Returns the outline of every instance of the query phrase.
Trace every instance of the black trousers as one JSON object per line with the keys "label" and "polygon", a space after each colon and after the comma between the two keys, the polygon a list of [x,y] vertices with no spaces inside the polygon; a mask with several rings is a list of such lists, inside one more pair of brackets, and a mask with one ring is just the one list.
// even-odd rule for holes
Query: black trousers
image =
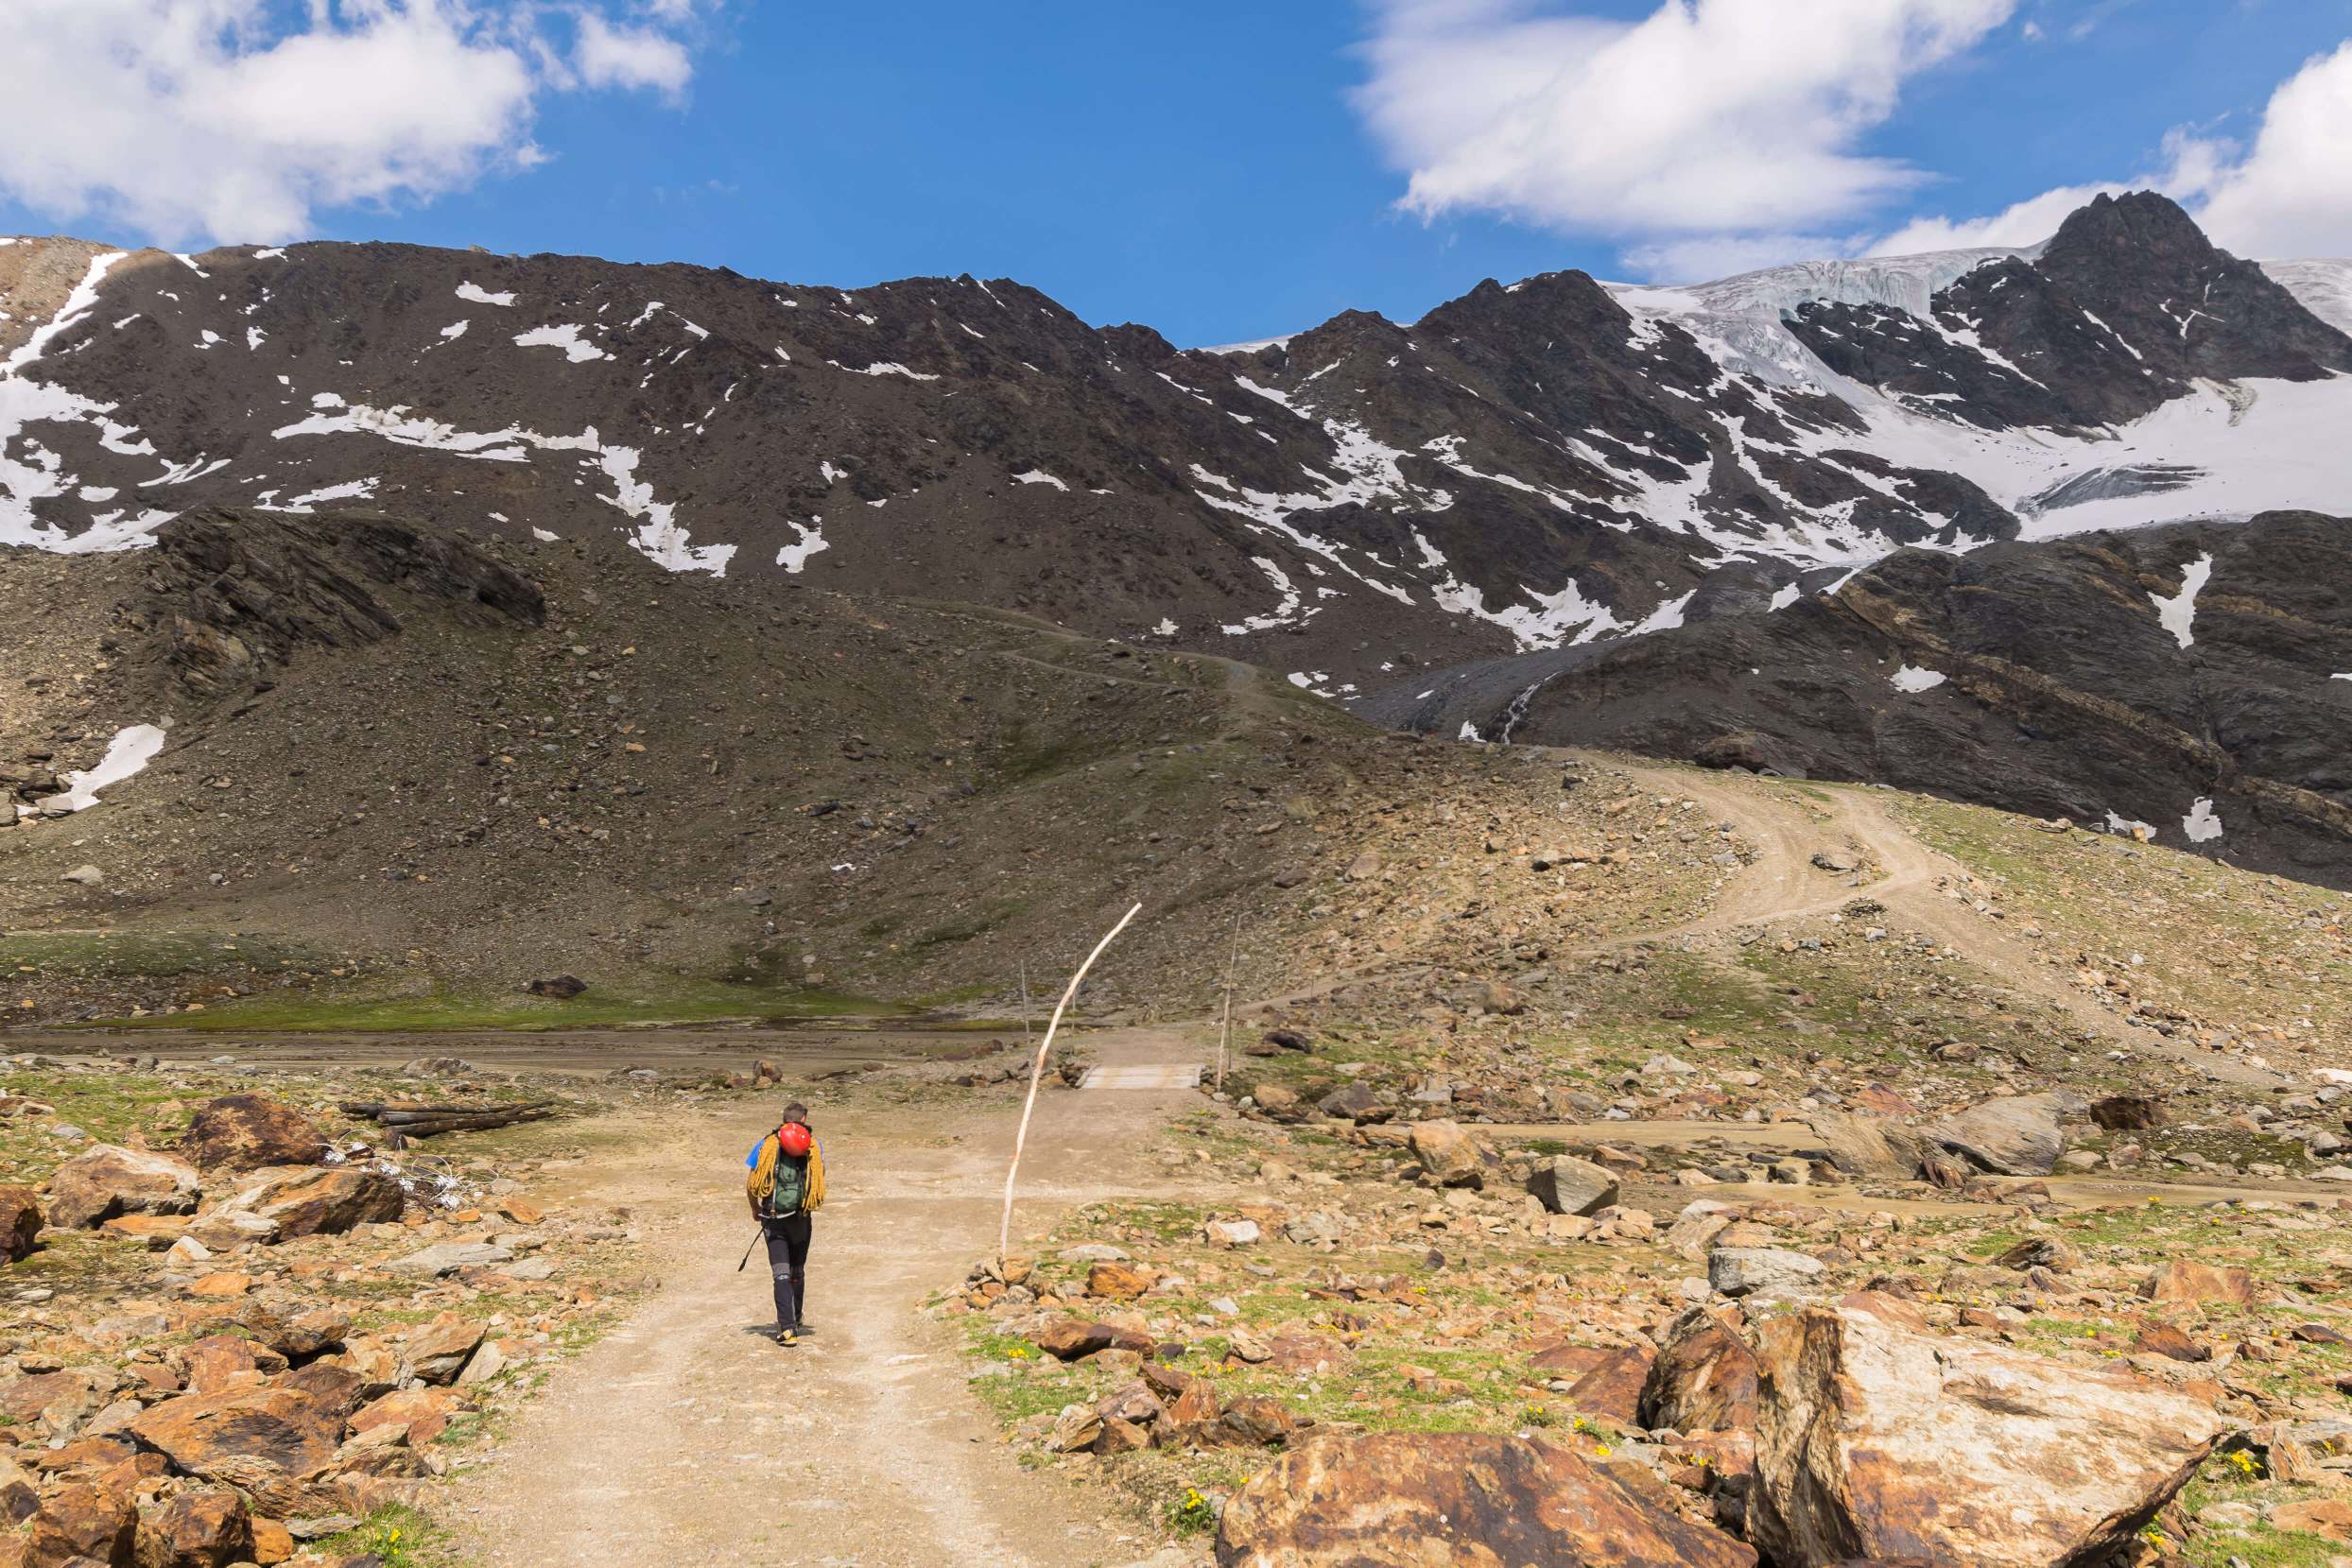
{"label": "black trousers", "polygon": [[774,1301],[779,1329],[797,1329],[806,1303],[805,1266],[812,1234],[812,1217],[804,1212],[784,1218],[770,1217],[762,1220],[766,1249],[772,1275]]}

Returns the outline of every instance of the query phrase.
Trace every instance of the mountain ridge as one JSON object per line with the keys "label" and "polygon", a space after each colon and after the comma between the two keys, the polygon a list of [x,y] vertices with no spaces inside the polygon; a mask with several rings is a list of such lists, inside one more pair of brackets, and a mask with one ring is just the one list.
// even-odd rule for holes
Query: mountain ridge
{"label": "mountain ridge", "polygon": [[[76,240],[0,245],[0,539],[69,551],[136,546],[164,517],[208,504],[310,514],[366,506],[509,537],[614,532],[669,569],[995,603],[1085,629],[1246,658],[1343,699],[1409,671],[1670,625],[1723,597],[1830,578],[1909,543],[1948,547],[2200,512],[2325,504],[2351,462],[2312,433],[2350,411],[2333,365],[2352,365],[2352,341],[2200,236],[2177,208],[2152,196],[2059,250],[2070,277],[2102,275],[2080,254],[2108,255],[2128,287],[2133,250],[2237,278],[2259,318],[2235,338],[2194,318],[2181,332],[2194,353],[2158,377],[2086,322],[1983,337],[1935,318],[2036,263],[2022,251],[1943,278],[1952,264],[1839,263],[1819,275],[1929,291],[1913,364],[1830,366],[1761,273],[1696,290],[1636,290],[1565,272],[1479,285],[1405,326],[1356,311],[1255,350],[1180,350],[1146,325],[1092,328],[1042,294],[1012,282],[913,278],[850,291],[762,282],[721,268],[347,244],[119,254]],[[2137,383],[2163,380],[2168,394],[2125,425],[2084,432],[2082,418],[2147,405]],[[1982,405],[1955,419],[1933,386],[1979,388]],[[2296,279],[2325,294],[2335,274],[2309,263]],[[2052,362],[2030,376],[2002,342]],[[2140,446],[2185,446],[2170,468]]]}

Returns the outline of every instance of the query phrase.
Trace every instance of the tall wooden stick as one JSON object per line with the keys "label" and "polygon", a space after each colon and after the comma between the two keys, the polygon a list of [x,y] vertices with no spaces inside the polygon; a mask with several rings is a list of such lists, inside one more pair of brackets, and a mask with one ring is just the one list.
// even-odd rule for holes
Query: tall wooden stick
{"label": "tall wooden stick", "polygon": [[1025,1049],[1033,1040],[1033,1030],[1031,1026],[1031,1005],[1026,979],[1026,964],[1024,959],[1017,961],[1025,1045]]}
{"label": "tall wooden stick", "polygon": [[1009,1237],[1017,1172],[1046,1059],[1064,1013],[1095,961],[1142,908],[1139,902],[1101,939],[1071,978],[1052,1014],[1033,1062],[1031,1078],[1017,1132],[1015,1146],[1006,1180],[997,1260],[1000,1267],[1009,1253]]}
{"label": "tall wooden stick", "polygon": [[1241,917],[1237,911],[1236,918],[1234,939],[1224,989],[1223,1018],[1214,1088],[1220,1093],[1226,1069],[1231,1028],[1236,974],[1237,967]]}

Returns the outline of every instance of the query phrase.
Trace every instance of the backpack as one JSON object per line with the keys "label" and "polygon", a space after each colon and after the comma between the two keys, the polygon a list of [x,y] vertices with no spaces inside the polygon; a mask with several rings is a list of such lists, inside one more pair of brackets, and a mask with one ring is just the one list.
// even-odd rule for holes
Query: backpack
{"label": "backpack", "polygon": [[788,1217],[801,1212],[806,1194],[806,1157],[796,1159],[780,1154],[774,1168],[773,1180],[765,1208],[774,1217]]}

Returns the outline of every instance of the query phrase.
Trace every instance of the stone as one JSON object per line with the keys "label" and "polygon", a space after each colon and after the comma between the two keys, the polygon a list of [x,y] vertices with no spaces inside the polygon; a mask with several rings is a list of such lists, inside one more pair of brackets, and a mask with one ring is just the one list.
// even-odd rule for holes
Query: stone
{"label": "stone", "polygon": [[192,1342],[181,1353],[188,1393],[210,1394],[224,1392],[232,1387],[256,1385],[288,1367],[285,1358],[271,1349],[237,1335],[216,1335]]}
{"label": "stone", "polygon": [[1254,1085],[1251,1095],[1258,1110],[1275,1120],[1296,1120],[1301,1114],[1302,1101],[1297,1093],[1286,1086],[1271,1082]]}
{"label": "stone", "polygon": [[1661,1337],[1660,1348],[1646,1375],[1637,1402],[1639,1425],[1687,1433],[1753,1430],[1757,1409],[1757,1360],[1746,1342],[1727,1326],[1701,1309],[1692,1309],[1679,1316]]}
{"label": "stone", "polygon": [[1452,1120],[1432,1120],[1414,1124],[1409,1132],[1409,1149],[1424,1170],[1443,1186],[1479,1187],[1483,1185],[1483,1163],[1476,1141],[1465,1129]]}
{"label": "stone", "polygon": [[2152,1322],[2142,1324],[2135,1335],[2133,1349],[2138,1353],[2153,1354],[2183,1363],[2203,1363],[2212,1360],[2212,1349],[2196,1341],[2182,1328],[2171,1323]]}
{"label": "stone", "polygon": [[94,865],[86,863],[61,874],[59,880],[86,887],[97,887],[104,883],[104,873]]}
{"label": "stone", "polygon": [[1768,1320],[1758,1328],[1759,1403],[1748,1536],[1773,1561],[1818,1564],[1874,1558],[1984,1568],[2034,1568],[2103,1559],[2180,1490],[2227,1428],[2205,1402],[2112,1369],[2066,1364],[1993,1343],[1924,1333],[1912,1308],[1867,1296]]}
{"label": "stone", "polygon": [[1563,1396],[1575,1412],[1629,1426],[1640,1422],[1640,1400],[1655,1358],[1654,1353],[1634,1346],[1616,1351],[1580,1376]]}
{"label": "stone", "polygon": [[292,1534],[282,1522],[256,1518],[251,1523],[252,1535],[251,1559],[261,1568],[272,1568],[294,1558],[297,1548]]}
{"label": "stone", "polygon": [[445,1385],[454,1382],[483,1340],[484,1325],[453,1313],[444,1313],[412,1330],[402,1350],[411,1376],[425,1384]]}
{"label": "stone", "polygon": [[1851,1176],[1908,1178],[1916,1168],[1920,1151],[1917,1140],[1892,1125],[1885,1114],[1867,1115],[1844,1111],[1814,1111],[1806,1122],[1816,1143],[1801,1152],[1822,1160]]}
{"label": "stone", "polygon": [[1322,1437],[1288,1451],[1241,1488],[1225,1506],[1215,1547],[1219,1568],[1754,1568],[1756,1554],[1721,1532],[1687,1522],[1645,1498],[1634,1484],[1558,1443],[1496,1434],[1386,1432],[1356,1437]]}
{"label": "stone", "polygon": [[1988,1099],[1932,1125],[1926,1133],[1930,1140],[1982,1170],[2000,1175],[2037,1176],[2049,1174],[2066,1146],[2059,1118],[2069,1100],[2056,1093]]}
{"label": "stone", "polygon": [[185,1215],[197,1210],[201,1191],[201,1179],[193,1167],[172,1156],[97,1144],[74,1156],[53,1172],[49,1184],[48,1222],[61,1229],[92,1228],[120,1215]]}
{"label": "stone", "polygon": [[1073,1404],[1063,1407],[1046,1440],[1048,1451],[1059,1453],[1080,1453],[1093,1450],[1103,1434],[1103,1419],[1092,1405]]}
{"label": "stone", "polygon": [[1133,1301],[1148,1293],[1156,1283],[1157,1277],[1152,1271],[1130,1264],[1107,1262],[1095,1263],[1088,1270],[1086,1291],[1089,1296],[1118,1301]]}
{"label": "stone", "polygon": [[45,1498],[26,1527],[18,1560],[26,1568],[82,1568],[82,1564],[104,1564],[111,1568],[130,1568],[137,1538],[138,1514],[130,1499],[118,1490],[85,1482],[68,1485]]}
{"label": "stone", "polygon": [[1029,1335],[1039,1348],[1061,1361],[1075,1361],[1115,1348],[1149,1354],[1155,1347],[1148,1337],[1100,1322],[1077,1319],[1064,1319],[1045,1325]]}
{"label": "stone", "polygon": [[1589,1161],[1568,1156],[1557,1156],[1538,1163],[1526,1180],[1526,1190],[1539,1201],[1548,1213],[1557,1215],[1589,1215],[1618,1201],[1619,1180],[1610,1171]]}
{"label": "stone", "polygon": [[507,1248],[480,1242],[444,1242],[435,1244],[393,1261],[385,1266],[399,1272],[444,1276],[471,1267],[481,1267],[513,1262],[515,1254]]}
{"label": "stone", "polygon": [[1358,1125],[1370,1125],[1389,1120],[1392,1111],[1370,1086],[1360,1083],[1350,1083],[1326,1094],[1317,1102],[1317,1110],[1326,1116],[1346,1120]]}
{"label": "stone", "polygon": [[587,982],[567,974],[551,977],[535,979],[529,982],[525,989],[528,994],[560,1000],[570,1000],[585,992],[589,988]]}
{"label": "stone", "polygon": [[1366,881],[1376,877],[1380,874],[1383,864],[1382,858],[1376,849],[1366,847],[1352,860],[1341,875],[1348,881]]}
{"label": "stone", "polygon": [[259,1180],[238,1192],[223,1207],[232,1212],[251,1214],[274,1225],[279,1238],[344,1233],[361,1224],[399,1220],[406,1198],[396,1178],[377,1170],[349,1166],[329,1167],[273,1167],[259,1173]]}
{"label": "stone", "polygon": [[1245,1218],[1226,1219],[1212,1219],[1203,1226],[1204,1239],[1212,1245],[1232,1248],[1254,1245],[1261,1239],[1261,1231],[1257,1221]]}
{"label": "stone", "polygon": [[2113,1131],[2151,1129],[2163,1125],[2162,1102],[2151,1095],[2115,1094],[2094,1101],[2087,1110],[2092,1121],[2102,1129]]}
{"label": "stone", "polygon": [[246,1500],[233,1490],[216,1488],[185,1491],[172,1497],[139,1521],[136,1549],[139,1568],[221,1568],[249,1559],[253,1544],[252,1520]]}
{"label": "stone", "polygon": [[1708,1281],[1712,1289],[1725,1296],[1785,1299],[1805,1295],[1817,1288],[1826,1266],[1810,1256],[1784,1249],[1766,1247],[1719,1247],[1707,1256]]}
{"label": "stone", "polygon": [[1261,1396],[1245,1396],[1227,1402],[1216,1421],[1218,1441],[1229,1446],[1264,1448],[1282,1443],[1297,1433],[1302,1423],[1288,1406],[1276,1400]]}
{"label": "stone", "polygon": [[509,1365],[506,1353],[495,1340],[484,1339],[455,1379],[458,1386],[467,1387],[488,1381],[497,1376]]}
{"label": "stone", "polygon": [[182,1473],[237,1487],[248,1493],[314,1472],[332,1458],[339,1439],[340,1422],[295,1388],[264,1387],[233,1388],[212,1395],[188,1394],[158,1404],[130,1423],[130,1432],[142,1447],[160,1452]]}
{"label": "stone", "polygon": [[327,1151],[328,1142],[314,1123],[301,1111],[263,1094],[245,1093],[216,1098],[199,1109],[180,1146],[200,1167],[223,1166],[244,1170],[275,1165],[315,1164]]}
{"label": "stone", "polygon": [[2020,1270],[2040,1267],[2058,1273],[2070,1272],[2079,1266],[2081,1259],[2078,1250],[2070,1244],[2058,1236],[2027,1236],[2005,1250],[1995,1260],[2000,1266]]}
{"label": "stone", "polygon": [[2242,1266],[2220,1266],[2175,1259],[2159,1266],[2141,1283],[2137,1293],[2148,1301],[2162,1302],[2250,1304],[2254,1297],[2251,1272]]}
{"label": "stone", "polygon": [[421,1445],[431,1442],[444,1431],[455,1415],[464,1407],[462,1397],[448,1388],[416,1387],[389,1392],[355,1410],[348,1420],[355,1435],[389,1426],[404,1428],[410,1443]]}
{"label": "stone", "polygon": [[37,1193],[30,1187],[20,1184],[0,1184],[0,1261],[15,1263],[30,1255],[47,1220]]}

